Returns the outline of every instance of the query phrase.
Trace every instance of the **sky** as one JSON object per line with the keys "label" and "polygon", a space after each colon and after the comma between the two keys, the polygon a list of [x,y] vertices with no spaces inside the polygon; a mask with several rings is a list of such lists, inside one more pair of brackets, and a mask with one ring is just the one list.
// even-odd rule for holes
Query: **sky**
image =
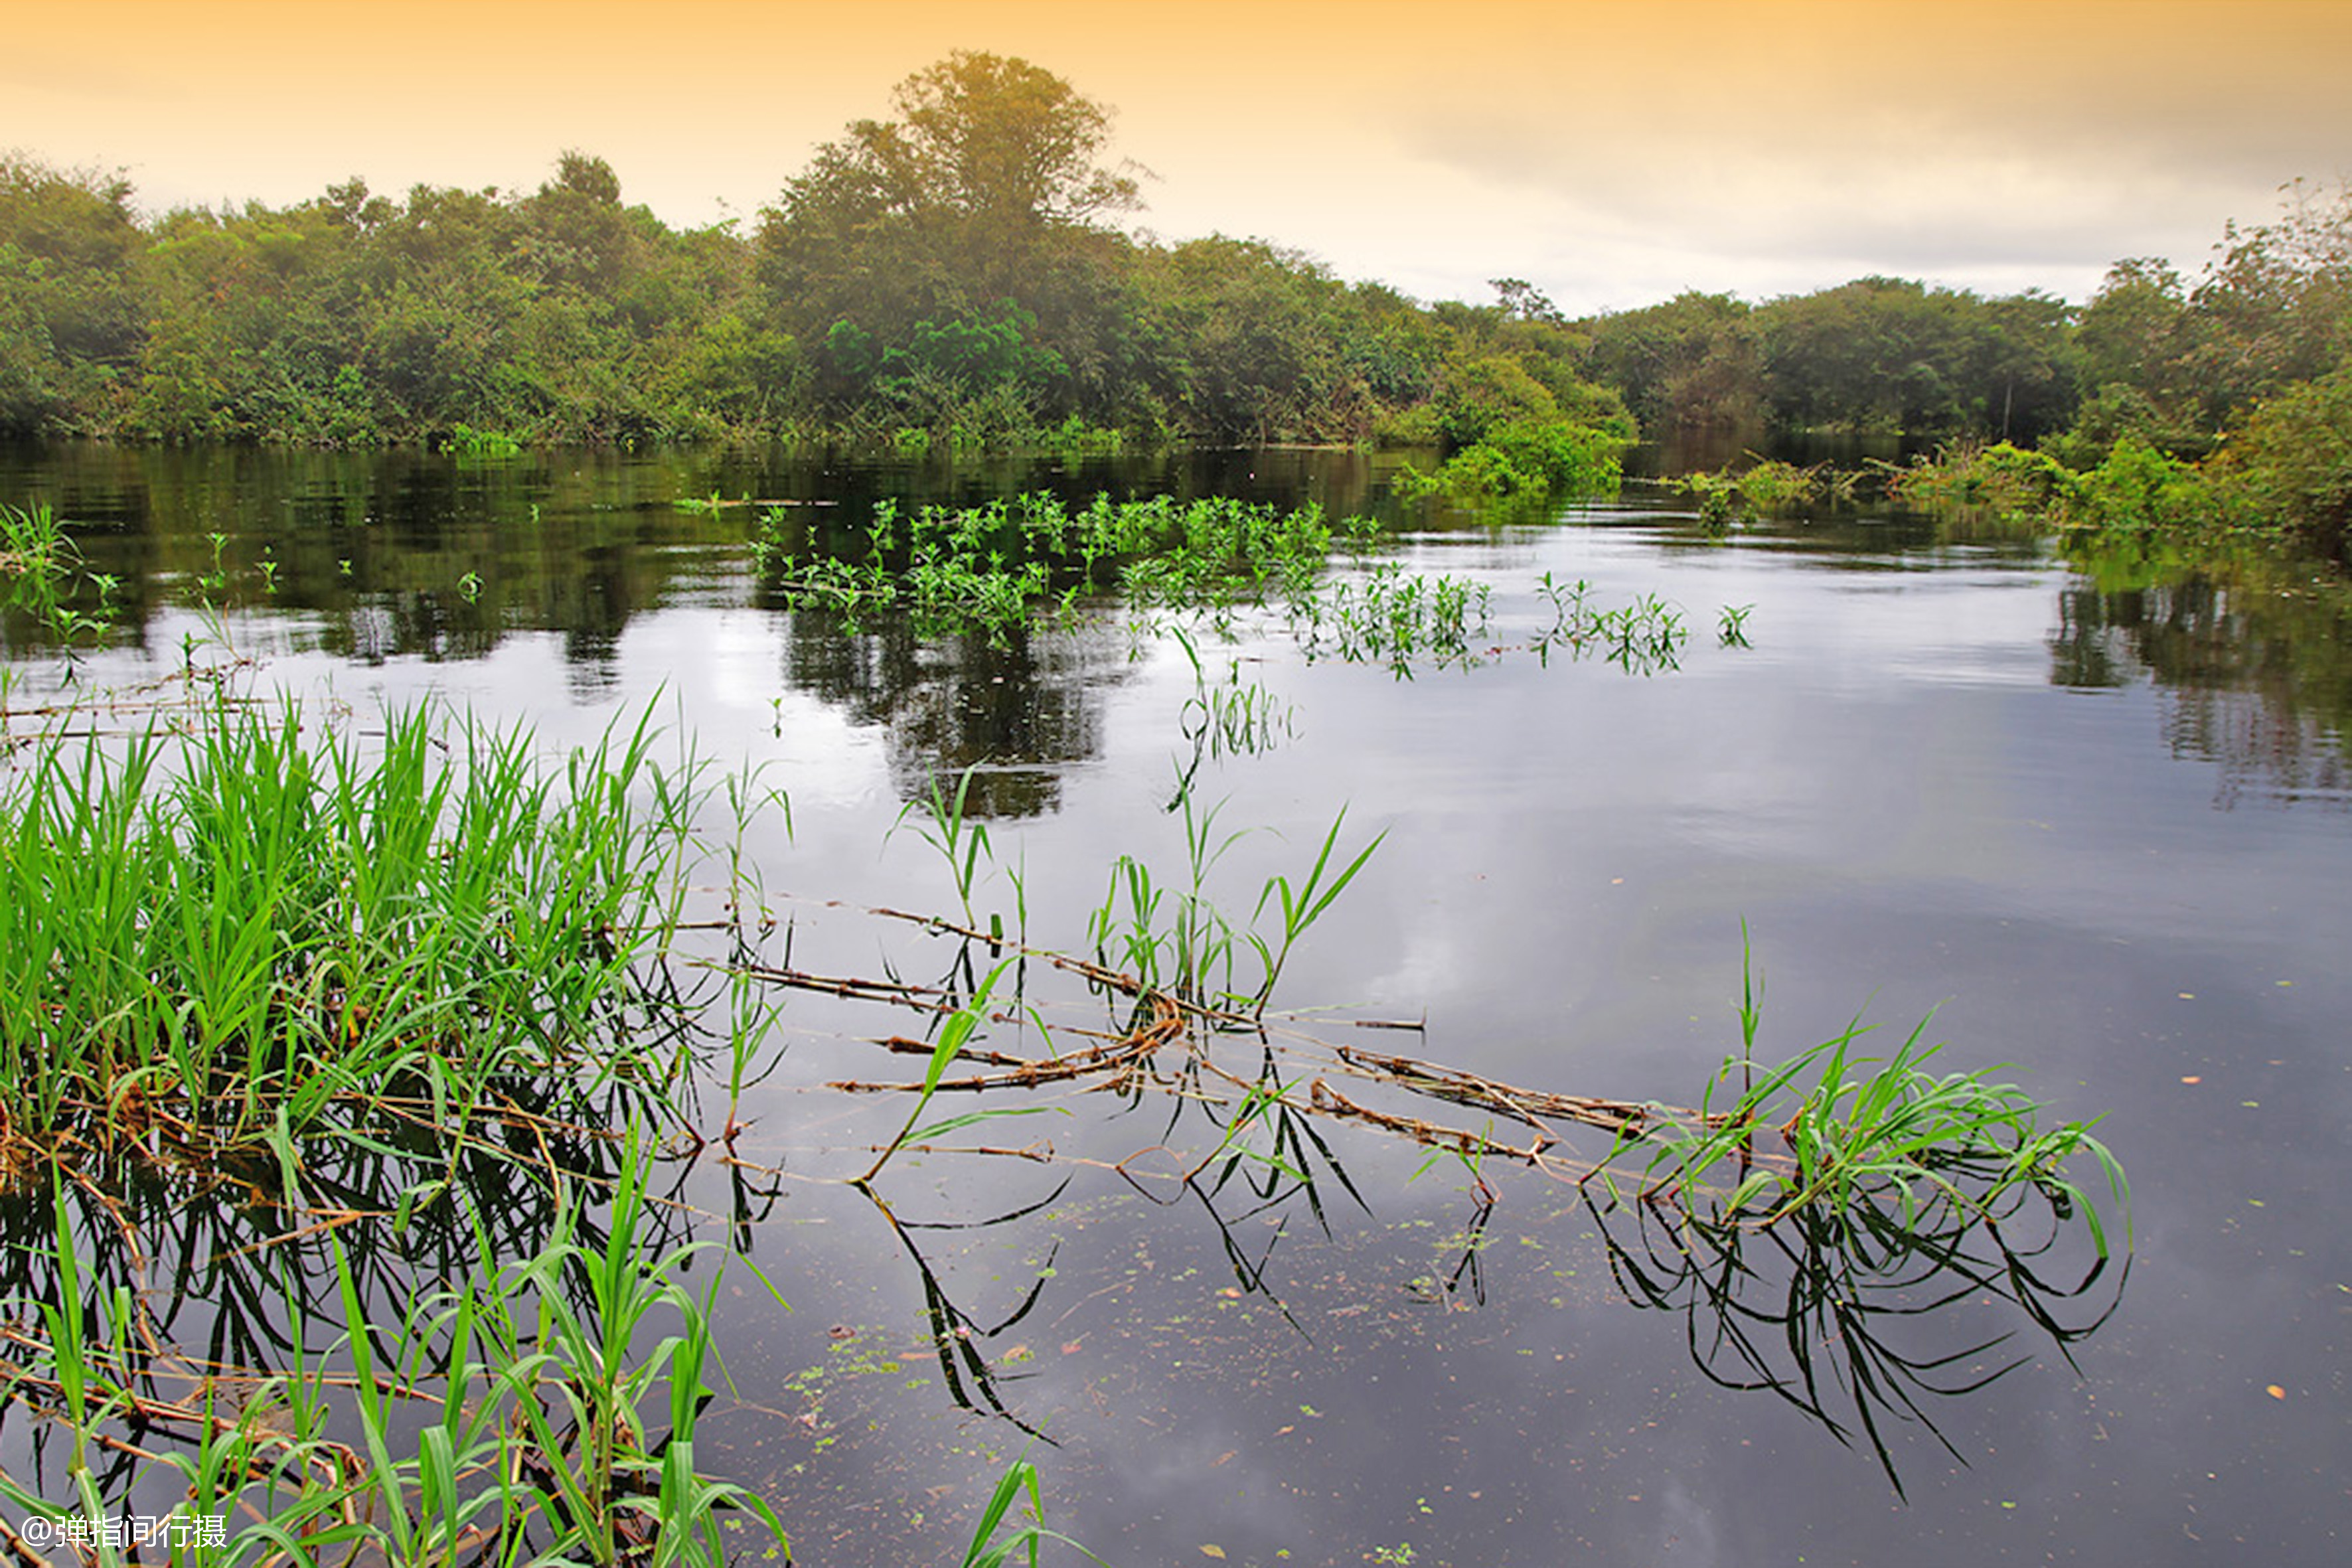
{"label": "sky", "polygon": [[856,118],[887,116],[893,84],[960,47],[1026,58],[1115,110],[1113,152],[1150,171],[1133,226],[1168,242],[1216,233],[1265,238],[1423,299],[1491,300],[1490,278],[1527,278],[1571,314],[1636,308],[1693,288],[1759,300],[1882,273],[1997,294],[2036,289],[2081,302],[2116,258],[2164,256],[2194,276],[2224,228],[2275,218],[2287,181],[2334,191],[2352,174],[2352,0],[1750,1],[1478,0],[1190,0],[796,3],[244,0],[0,0],[0,146],[57,166],[126,172],[143,208],[306,200],[355,174],[386,195],[420,184],[532,190],[567,148],[604,156],[630,200],[681,227],[736,219],[748,232],[814,150]]}

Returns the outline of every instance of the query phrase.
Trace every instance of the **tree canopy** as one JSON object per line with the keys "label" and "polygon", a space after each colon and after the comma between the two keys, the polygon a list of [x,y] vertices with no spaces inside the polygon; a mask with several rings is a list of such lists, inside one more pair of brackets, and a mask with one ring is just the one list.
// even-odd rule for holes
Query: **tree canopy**
{"label": "tree canopy", "polygon": [[352,177],[307,203],[140,214],[123,176],[0,155],[0,433],[347,443],[440,439],[460,425],[541,440],[619,441],[782,434],[1016,441],[1052,428],[1210,441],[1362,440],[1463,445],[1528,420],[1698,438],[1720,451],[1795,432],[2045,441],[2068,462],[2095,464],[2126,437],[2184,458],[2209,452],[2270,403],[2326,379],[2352,355],[2352,194],[2292,187],[2281,217],[2225,234],[2215,259],[2192,278],[2152,258],[2121,261],[2086,307],[2030,292],[1999,299],[1887,277],[1759,302],[1691,292],[1647,308],[1571,321],[1528,279],[1496,278],[1491,302],[1419,302],[1266,240],[1214,235],[1167,245],[1119,226],[1139,205],[1141,171],[1114,153],[1111,109],[1029,60],[964,50],[904,79],[884,119],[858,120],[816,149],[748,236],[730,224],[680,232],[625,198],[619,173],[593,153],[566,149],[535,191],[419,186],[394,198]]}

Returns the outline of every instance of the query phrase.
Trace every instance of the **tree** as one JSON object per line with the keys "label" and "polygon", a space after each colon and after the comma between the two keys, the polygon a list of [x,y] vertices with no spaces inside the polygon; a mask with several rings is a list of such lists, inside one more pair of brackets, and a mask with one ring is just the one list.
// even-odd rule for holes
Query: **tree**
{"label": "tree", "polygon": [[1129,305],[1117,281],[1126,241],[1104,219],[1139,205],[1137,170],[1107,162],[1111,111],[1052,73],[1021,59],[962,50],[902,81],[893,93],[894,120],[860,120],[819,150],[807,170],[789,182],[761,227],[761,275],[781,324],[804,342],[835,342],[835,324],[847,321],[880,353],[910,350],[918,323],[970,323],[976,331],[1004,318],[1006,300],[1036,321],[1034,346],[1067,363],[1099,392],[1116,379]]}
{"label": "tree", "polygon": [[1647,432],[1658,437],[1674,432],[1761,433],[1766,394],[1762,343],[1748,306],[1734,297],[1687,290],[1667,302],[1601,317],[1593,322],[1591,368],[1597,380],[1618,390]]}
{"label": "tree", "polygon": [[934,206],[983,221],[1024,225],[1087,224],[1105,213],[1130,210],[1139,205],[1138,180],[1129,165],[1108,168],[1098,163],[1108,142],[1109,109],[1078,93],[1067,81],[1024,60],[972,51],[959,51],[900,83],[892,98],[903,119],[896,122],[860,121],[852,126],[848,144],[870,163],[891,201],[909,210]]}

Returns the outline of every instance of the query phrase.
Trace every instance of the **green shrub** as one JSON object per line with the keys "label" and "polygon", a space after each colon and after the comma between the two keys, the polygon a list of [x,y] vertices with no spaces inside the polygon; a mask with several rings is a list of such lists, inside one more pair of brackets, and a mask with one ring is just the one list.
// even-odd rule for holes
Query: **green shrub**
{"label": "green shrub", "polygon": [[2241,499],[2264,523],[2342,559],[2352,542],[2352,361],[2326,375],[2295,387],[2263,404],[2229,446],[2221,469]]}
{"label": "green shrub", "polygon": [[2064,521],[2100,528],[2140,531],[2199,521],[2206,514],[2208,486],[2197,470],[2164,454],[2134,436],[2121,438],[2099,467],[2071,479],[2063,487]]}

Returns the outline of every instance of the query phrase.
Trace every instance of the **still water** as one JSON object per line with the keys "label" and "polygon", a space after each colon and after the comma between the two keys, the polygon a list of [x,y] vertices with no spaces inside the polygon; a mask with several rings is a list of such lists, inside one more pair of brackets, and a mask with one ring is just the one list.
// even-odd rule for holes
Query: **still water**
{"label": "still water", "polygon": [[[926,1032],[923,1016],[803,987],[770,993],[772,1073],[742,1097],[732,1165],[713,1147],[677,1174],[704,1237],[744,1248],[793,1308],[730,1271],[718,1299],[731,1390],[703,1420],[701,1460],[771,1498],[807,1565],[951,1561],[1005,1460],[1025,1452],[1044,1471],[1048,1521],[1114,1563],[2337,1563],[2345,1553],[2352,1238],[2339,1220],[2352,1100],[2351,648],[2342,611],[2288,569],[2068,555],[2034,536],[1856,510],[1707,531],[1664,490],[1486,521],[1390,502],[1386,458],[1298,451],[925,467],[719,456],[534,455],[500,462],[94,449],[0,454],[0,497],[54,504],[94,569],[119,577],[113,629],[73,660],[11,619],[12,706],[129,684],[232,652],[254,686],[353,713],[441,699],[572,743],[653,708],[677,743],[782,794],[738,820],[764,964],[837,980],[969,987],[1000,955],[883,909],[935,916],[1082,954],[1121,855],[1189,889],[1181,781],[1213,825],[1202,896],[1242,928],[1271,875],[1302,879],[1339,816],[1338,858],[1380,845],[1284,966],[1272,1038],[1222,1037],[1188,1087],[1066,1081],[986,1100],[1035,1113],[966,1126],[892,1160],[868,1196],[847,1185],[906,1117],[906,1097],[829,1087],[919,1079],[924,1062],[870,1042]],[[1725,1293],[1568,1166],[1454,1158],[1364,1119],[1297,1117],[1308,1134],[1228,1136],[1201,1108],[1269,1081],[1524,1145],[1494,1114],[1350,1079],[1369,1050],[1531,1090],[1690,1105],[1738,1038],[1744,952],[1763,985],[1758,1057],[1777,1061],[1864,1018],[1890,1050],[1923,1021],[1948,1069],[2000,1068],[2063,1119],[2092,1117],[2132,1177],[2130,1258],[2096,1269],[2075,1226],[2015,1275],[1897,1268],[1825,1334],[1788,1324],[1803,1260],[1759,1242]],[[1391,563],[1486,585],[1491,619],[1466,658],[1391,667],[1307,648],[1278,616],[1187,626],[1195,647],[1104,605],[1000,647],[791,609],[752,567],[748,508],[684,513],[683,498],[786,500],[814,534],[854,534],[878,496],[968,501],[1042,486],[1071,496],[1230,493],[1379,515],[1385,531],[1336,582]],[[1545,575],[1611,607],[1655,595],[1689,632],[1676,659],[1653,668],[1535,643],[1552,618]],[[1041,961],[1002,978],[1021,999],[980,1045],[1080,1049],[1131,1020]],[[964,768],[989,843],[966,899],[908,805]]]}

